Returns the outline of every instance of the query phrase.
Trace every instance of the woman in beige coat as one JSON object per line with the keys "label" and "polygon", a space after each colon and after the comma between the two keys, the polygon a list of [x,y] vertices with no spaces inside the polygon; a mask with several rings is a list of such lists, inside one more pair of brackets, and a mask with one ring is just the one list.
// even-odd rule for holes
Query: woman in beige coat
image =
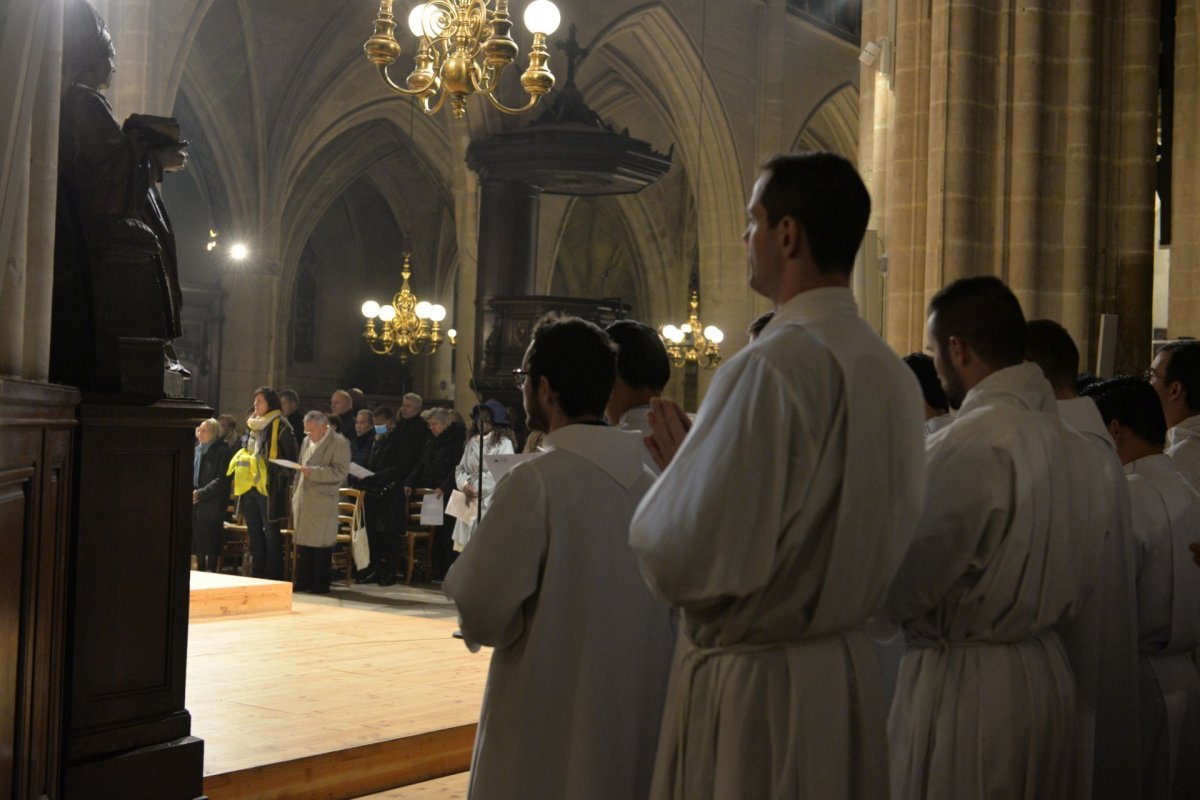
{"label": "woman in beige coat", "polygon": [[311,411],[304,418],[305,439],[300,452],[300,476],[293,496],[294,542],[298,551],[293,591],[323,594],[330,592],[330,551],[336,542],[338,506],[338,489],[345,481],[350,460],[350,449],[347,439],[330,429],[328,420],[321,412]]}

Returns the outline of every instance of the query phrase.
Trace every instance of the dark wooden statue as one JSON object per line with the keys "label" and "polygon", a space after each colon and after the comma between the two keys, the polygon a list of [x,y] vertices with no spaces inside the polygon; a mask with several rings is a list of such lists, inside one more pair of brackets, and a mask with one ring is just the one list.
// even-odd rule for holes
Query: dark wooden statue
{"label": "dark wooden statue", "polygon": [[86,0],[68,0],[65,17],[63,94],[60,123],[59,168],[50,379],[91,392],[145,397],[182,396],[186,372],[175,359],[171,341],[181,335],[181,300],[173,231],[158,186],[164,173],[184,169],[187,145],[174,119],[134,114],[119,125],[104,94],[115,71],[113,43],[105,23]]}

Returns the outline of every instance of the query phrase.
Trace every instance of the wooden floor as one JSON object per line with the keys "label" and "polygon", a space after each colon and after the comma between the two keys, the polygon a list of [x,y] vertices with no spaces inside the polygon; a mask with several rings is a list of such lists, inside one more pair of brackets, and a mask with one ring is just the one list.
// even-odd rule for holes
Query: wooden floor
{"label": "wooden floor", "polygon": [[451,635],[457,624],[451,619],[424,618],[388,610],[350,609],[297,595],[292,613],[193,621],[189,628],[187,706],[193,717],[193,734],[205,740],[205,791],[212,798],[317,796],[266,788],[238,789],[230,776],[260,774],[263,765],[300,760],[336,751],[359,752],[364,769],[383,760],[395,761],[395,751],[381,755],[380,747],[396,747],[395,741],[411,737],[416,750],[431,748],[432,736],[455,753],[455,770],[419,765],[416,769],[441,769],[438,775],[467,768],[473,724],[477,721],[490,652],[472,654]]}
{"label": "wooden floor", "polygon": [[203,618],[286,612],[292,609],[292,586],[290,582],[258,579],[236,575],[224,574],[192,570],[190,574],[190,589],[189,618],[193,620]]}

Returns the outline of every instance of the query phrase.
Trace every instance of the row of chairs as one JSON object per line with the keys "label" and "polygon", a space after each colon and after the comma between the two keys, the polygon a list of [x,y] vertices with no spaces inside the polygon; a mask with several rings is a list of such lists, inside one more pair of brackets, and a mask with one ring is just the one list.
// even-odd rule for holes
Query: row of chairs
{"label": "row of chairs", "polygon": [[[353,544],[353,532],[365,525],[365,491],[349,488],[340,488],[339,494],[336,544],[331,555],[333,568],[341,570],[347,588],[352,585],[354,567]],[[432,575],[433,527],[420,524],[421,507],[426,497],[433,494],[433,489],[413,489],[407,505],[405,538],[407,559],[405,583],[411,586],[416,562],[418,545],[422,545],[422,559],[426,576]],[[244,570],[249,552],[248,529],[243,518],[238,512],[237,500],[232,496],[227,511],[221,554],[217,558],[216,571],[222,573],[225,563],[235,563]],[[293,526],[290,517],[280,531],[283,539],[285,579],[291,580],[295,572],[296,552],[293,539]]]}

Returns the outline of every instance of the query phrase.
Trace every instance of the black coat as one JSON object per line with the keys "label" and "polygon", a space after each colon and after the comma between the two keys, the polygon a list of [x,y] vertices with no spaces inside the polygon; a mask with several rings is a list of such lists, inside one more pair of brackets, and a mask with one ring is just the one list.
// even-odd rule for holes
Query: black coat
{"label": "black coat", "polygon": [[409,476],[420,460],[426,443],[432,436],[427,424],[419,415],[408,419],[397,419],[392,435],[397,435],[400,441],[399,470],[398,480],[402,483]]}
{"label": "black coat", "polygon": [[420,460],[405,482],[408,488],[423,488],[442,489],[443,497],[447,499],[455,487],[455,468],[461,460],[464,449],[466,432],[462,424],[452,423],[438,436],[433,436],[426,442]]}
{"label": "black coat", "polygon": [[[268,480],[268,520],[277,521],[287,518],[291,511],[291,485],[294,474],[293,470],[269,462],[270,437],[273,425],[268,425],[260,431],[251,431],[250,434],[258,439],[258,452],[267,460]],[[282,414],[277,443],[277,458],[285,460],[297,461],[299,456],[298,440],[293,433],[290,423]]]}
{"label": "black coat", "polygon": [[221,550],[223,526],[230,496],[230,478],[226,474],[232,454],[227,444],[219,440],[213,442],[201,458],[198,479],[194,488],[199,496],[199,502],[193,506],[193,525],[192,552],[197,555],[219,555]]}

